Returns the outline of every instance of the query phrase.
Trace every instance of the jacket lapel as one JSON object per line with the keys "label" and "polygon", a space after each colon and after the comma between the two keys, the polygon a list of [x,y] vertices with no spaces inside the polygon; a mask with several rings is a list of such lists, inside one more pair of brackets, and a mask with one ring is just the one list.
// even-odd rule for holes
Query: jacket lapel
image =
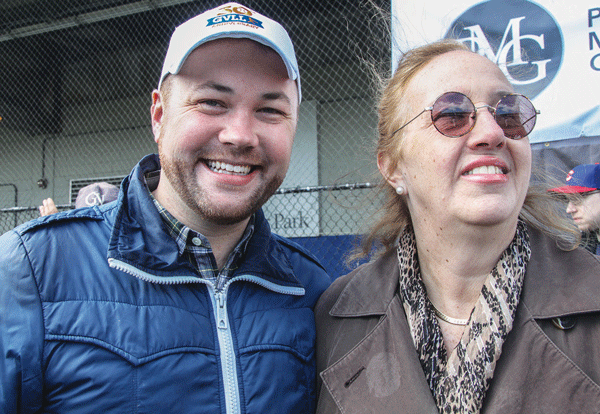
{"label": "jacket lapel", "polygon": [[[503,346],[502,354],[494,371],[494,377],[486,395],[481,414],[528,413],[570,413],[585,414],[597,413],[600,406],[600,387],[576,364],[546,335],[525,305],[520,303],[512,330]],[[598,348],[594,346],[589,349]]]}
{"label": "jacket lapel", "polygon": [[[532,255],[528,265],[521,297],[512,330],[503,346],[502,355],[494,372],[494,377],[484,401],[483,413],[527,412],[532,413],[560,412],[565,413],[597,413],[600,406],[600,386],[582,370],[587,368],[596,373],[599,367],[584,367],[581,350],[588,348],[592,352],[600,341],[600,332],[597,321],[576,331],[560,331],[551,325],[550,319],[563,316],[571,317],[598,311],[600,307],[600,262],[597,257],[582,249],[572,252],[566,252],[558,248],[554,240],[530,229]],[[591,314],[590,319],[598,318]],[[580,335],[584,331],[585,339]],[[575,363],[574,358],[581,359]],[[556,343],[562,343],[561,348]]]}
{"label": "jacket lapel", "polygon": [[378,413],[395,412],[438,413],[423,373],[409,333],[406,318],[398,297],[396,295],[389,305],[388,310],[373,330],[348,354],[322,373],[323,383],[344,413]]}
{"label": "jacket lapel", "polygon": [[363,267],[343,290],[329,314],[347,319],[352,324],[352,318],[370,316],[379,319],[374,328],[352,350],[322,373],[323,385],[331,394],[343,413],[375,413],[398,412],[438,413],[412,341],[404,311],[397,294],[399,273],[395,251],[387,254],[382,259]]}

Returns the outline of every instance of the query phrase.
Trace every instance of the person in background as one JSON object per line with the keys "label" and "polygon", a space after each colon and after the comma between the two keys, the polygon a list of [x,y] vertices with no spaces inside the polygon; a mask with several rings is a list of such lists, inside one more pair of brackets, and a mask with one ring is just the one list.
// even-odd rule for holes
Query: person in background
{"label": "person in background", "polygon": [[317,365],[320,375],[317,413],[598,413],[600,401],[600,259],[578,248],[565,251],[556,245],[576,237],[578,232],[546,189],[530,185],[532,157],[528,135],[534,127],[538,112],[526,97],[517,93],[500,68],[487,58],[473,52],[457,41],[445,40],[416,48],[403,55],[379,102],[377,163],[383,179],[385,203],[364,242],[365,254],[374,245],[381,245],[381,256],[334,281],[316,306],[317,330]]}
{"label": "person in background", "polygon": [[151,123],[159,154],[144,157],[122,183],[118,201],[93,208],[78,209],[26,223],[0,237],[0,412],[5,413],[297,413],[314,413],[316,376],[314,305],[331,280],[313,256],[298,245],[272,233],[260,206],[280,187],[288,169],[297,122],[301,93],[298,67],[291,39],[279,23],[238,3],[227,3],[198,15],[178,27],[172,35],[157,89],[152,92]]}
{"label": "person in background", "polygon": [[[105,204],[116,200],[120,189],[115,185],[104,182],[96,182],[81,188],[78,192],[75,204],[75,208],[79,208]],[[51,198],[43,199],[43,204],[39,206],[40,216],[45,216],[57,213],[58,210],[53,199]]]}
{"label": "person in background", "polygon": [[53,199],[51,198],[45,198],[39,208],[40,216],[42,217],[57,213],[58,213],[58,209]]}
{"label": "person in background", "polygon": [[571,215],[576,225],[582,233],[582,243],[590,252],[600,255],[600,164],[583,164],[575,167],[566,175],[565,185],[548,190],[554,193],[563,195],[567,197],[568,201],[566,212]]}

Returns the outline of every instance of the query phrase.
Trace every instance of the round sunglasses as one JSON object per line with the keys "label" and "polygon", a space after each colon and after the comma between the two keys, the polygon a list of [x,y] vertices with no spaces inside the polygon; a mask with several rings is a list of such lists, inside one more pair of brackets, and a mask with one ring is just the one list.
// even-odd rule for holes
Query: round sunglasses
{"label": "round sunglasses", "polygon": [[476,114],[478,109],[485,108],[491,112],[507,138],[518,140],[526,136],[534,129],[538,112],[528,98],[520,94],[509,94],[502,97],[494,107],[487,105],[476,107],[466,95],[458,92],[446,92],[437,98],[433,105],[426,108],[405,124],[393,132],[392,136],[416,119],[426,111],[430,111],[433,124],[440,133],[448,137],[457,138],[465,135],[473,129],[476,121]]}

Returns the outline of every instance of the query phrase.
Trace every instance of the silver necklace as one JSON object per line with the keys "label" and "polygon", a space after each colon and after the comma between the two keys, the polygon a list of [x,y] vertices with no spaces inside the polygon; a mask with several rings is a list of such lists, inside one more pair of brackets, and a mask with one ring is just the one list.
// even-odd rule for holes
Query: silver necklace
{"label": "silver necklace", "polygon": [[440,319],[453,325],[461,326],[465,326],[469,323],[469,319],[459,319],[451,317],[447,315],[446,315],[437,309],[432,302],[432,305],[435,315]]}

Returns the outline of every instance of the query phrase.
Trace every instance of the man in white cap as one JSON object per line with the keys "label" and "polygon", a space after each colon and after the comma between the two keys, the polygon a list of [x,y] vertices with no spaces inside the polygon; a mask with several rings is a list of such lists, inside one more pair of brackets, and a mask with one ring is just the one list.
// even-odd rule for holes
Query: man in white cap
{"label": "man in white cap", "polygon": [[600,164],[583,164],[575,167],[568,173],[563,186],[551,189],[549,191],[561,194],[566,196],[568,201],[566,212],[571,215],[575,223],[582,233],[582,245],[595,254],[600,254]]}
{"label": "man in white cap", "polygon": [[152,92],[152,128],[160,155],[145,156],[124,181],[116,203],[49,216],[28,223],[0,237],[0,412],[117,413],[313,413],[315,406],[314,319],[313,306],[330,281],[324,269],[304,249],[272,233],[260,208],[282,182],[288,168],[301,98],[298,68],[291,40],[280,24],[239,4],[229,3],[206,12],[182,24],[173,32],[157,91]]}

